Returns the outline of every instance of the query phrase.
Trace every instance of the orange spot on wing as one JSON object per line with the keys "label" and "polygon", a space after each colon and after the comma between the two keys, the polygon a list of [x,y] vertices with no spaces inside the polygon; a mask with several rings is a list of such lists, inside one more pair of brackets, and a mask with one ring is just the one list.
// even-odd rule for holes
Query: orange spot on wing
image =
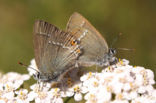
{"label": "orange spot on wing", "polygon": [[76,50],[77,53],[81,53],[81,50],[79,49]]}
{"label": "orange spot on wing", "polygon": [[73,39],[71,42],[72,47],[73,46],[77,44],[76,43]]}

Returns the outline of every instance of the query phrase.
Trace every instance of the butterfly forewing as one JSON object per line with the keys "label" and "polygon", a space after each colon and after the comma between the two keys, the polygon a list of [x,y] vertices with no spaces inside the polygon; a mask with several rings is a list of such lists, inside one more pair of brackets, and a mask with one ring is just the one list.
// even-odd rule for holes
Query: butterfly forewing
{"label": "butterfly forewing", "polygon": [[71,41],[74,40],[74,36],[70,34],[58,29],[58,28],[53,25],[43,21],[39,20],[35,22],[34,29],[34,42],[35,60],[36,62],[40,72],[43,74],[53,74],[54,72],[58,74],[59,74],[69,68],[67,67],[72,64],[71,62],[75,63],[74,62],[74,61],[77,57],[78,56],[74,53],[75,49],[72,45],[71,47]]}
{"label": "butterfly forewing", "polygon": [[80,43],[80,46],[82,46],[83,52],[83,53],[79,58],[79,62],[83,63],[87,63],[87,65],[92,65],[92,63],[94,64],[99,61],[100,61],[104,58],[104,54],[108,53],[108,46],[105,40],[97,30],[86,20],[83,16],[78,13],[73,13],[68,22],[66,30],[69,32],[71,32],[72,35],[76,35],[75,36]]}

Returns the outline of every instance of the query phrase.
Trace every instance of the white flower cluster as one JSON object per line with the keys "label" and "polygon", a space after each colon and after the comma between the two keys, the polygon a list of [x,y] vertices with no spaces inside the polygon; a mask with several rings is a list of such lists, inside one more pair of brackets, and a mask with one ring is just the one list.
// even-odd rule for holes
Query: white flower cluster
{"label": "white flower cluster", "polygon": [[0,103],[12,103],[16,101],[20,101],[22,99],[20,95],[24,92],[25,94],[25,91],[29,92],[25,89],[20,89],[20,88],[24,82],[25,81],[30,79],[30,75],[24,74],[26,75],[22,75],[14,72],[10,72],[4,75],[0,74]]}
{"label": "white flower cluster", "polygon": [[100,73],[93,73],[89,72],[89,73],[81,77],[81,81],[83,82],[83,87],[86,87],[88,92],[87,93],[85,96],[86,103],[94,103],[92,102],[101,103],[156,103],[156,89],[154,89],[152,85],[155,84],[154,77],[154,75],[152,71],[148,69],[146,69],[142,67],[134,67],[127,64],[129,63],[128,61],[124,59],[117,64],[107,68]]}
{"label": "white flower cluster", "polygon": [[[34,101],[37,103],[63,103],[63,99],[66,97],[67,98],[71,98],[73,97],[75,101],[84,101],[87,103],[156,103],[156,89],[151,85],[155,84],[153,72],[149,69],[145,69],[144,67],[134,66],[129,65],[129,61],[128,61],[124,59],[122,60],[121,60],[116,64],[106,68],[101,71],[103,72],[90,72],[83,74],[80,73],[74,74],[76,70],[74,70],[66,74],[69,76],[65,76],[60,82],[62,82],[56,86],[58,87],[52,86],[55,84],[46,83],[46,86],[44,83],[36,84],[30,86],[30,90],[19,88],[22,84],[24,80],[28,80],[30,76],[26,75],[20,75],[16,73],[9,73],[3,76],[0,76],[0,103],[6,103],[6,102],[10,103],[14,102],[19,103],[29,103],[30,101]],[[35,63],[34,59],[33,59],[30,66],[33,68],[37,69],[36,63]],[[36,71],[31,71],[34,69],[29,69],[30,73],[31,76]]]}

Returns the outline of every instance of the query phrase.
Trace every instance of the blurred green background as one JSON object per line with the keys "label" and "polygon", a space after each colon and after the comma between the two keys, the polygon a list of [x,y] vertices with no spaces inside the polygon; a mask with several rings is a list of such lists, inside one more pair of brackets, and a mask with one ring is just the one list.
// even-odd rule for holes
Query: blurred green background
{"label": "blurred green background", "polygon": [[137,50],[133,51],[118,51],[118,58],[125,58],[130,60],[130,64],[135,65],[144,66],[145,68],[149,68],[153,70],[156,76],[156,13],[156,0],[0,0],[0,68],[1,72],[7,72],[14,71],[22,73],[27,73],[26,69],[20,66],[17,62],[21,61],[26,64],[29,64],[31,59],[34,58],[33,46],[32,41],[32,32],[34,21],[37,19],[42,19],[51,23],[61,28],[61,29],[65,29],[67,21],[72,13],[76,11],[80,13],[89,20],[106,39],[110,46],[115,37],[116,38],[119,33],[123,34],[117,41],[113,47],[120,48],[133,48]]}

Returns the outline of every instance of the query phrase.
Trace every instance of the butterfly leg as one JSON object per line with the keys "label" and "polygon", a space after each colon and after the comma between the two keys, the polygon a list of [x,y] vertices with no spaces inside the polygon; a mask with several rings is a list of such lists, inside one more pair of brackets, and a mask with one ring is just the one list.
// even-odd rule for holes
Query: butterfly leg
{"label": "butterfly leg", "polygon": [[38,92],[39,90],[40,92],[40,86],[41,88],[40,84],[40,81],[37,81]]}
{"label": "butterfly leg", "polygon": [[39,82],[39,90],[42,91],[43,89],[44,83],[43,82]]}

